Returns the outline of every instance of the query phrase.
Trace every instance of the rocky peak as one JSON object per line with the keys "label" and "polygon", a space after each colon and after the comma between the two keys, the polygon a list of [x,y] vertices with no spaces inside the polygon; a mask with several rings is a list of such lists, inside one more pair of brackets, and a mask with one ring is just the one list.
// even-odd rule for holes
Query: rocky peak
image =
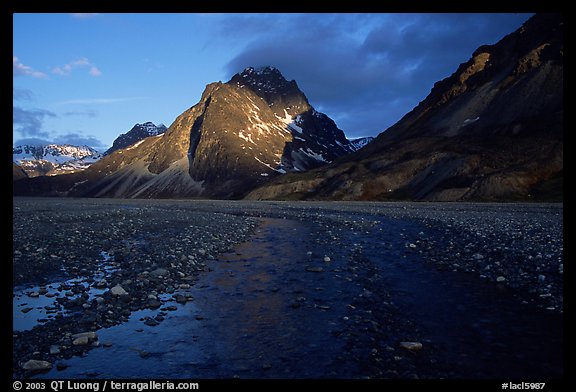
{"label": "rocky peak", "polygon": [[284,109],[292,117],[311,109],[309,102],[294,80],[289,81],[285,79],[281,72],[276,68],[269,66],[258,68],[249,67],[240,73],[234,75],[228,83],[243,88],[248,88],[265,100],[268,105],[277,116],[284,117],[285,115]]}
{"label": "rocky peak", "polygon": [[[251,86],[256,89],[273,92],[288,88],[289,88],[296,83],[293,81],[287,81],[278,69],[270,66],[266,66],[257,69],[250,67],[245,68],[241,73],[237,74],[240,79],[238,81],[242,84]],[[233,77],[233,81],[236,82],[236,81]]]}
{"label": "rocky peak", "polygon": [[137,123],[133,126],[131,130],[115,139],[111,148],[105,152],[105,156],[117,150],[125,148],[138,142],[145,138],[152,136],[157,136],[163,134],[167,129],[164,124],[160,124],[157,126],[151,122],[147,122],[143,123]]}

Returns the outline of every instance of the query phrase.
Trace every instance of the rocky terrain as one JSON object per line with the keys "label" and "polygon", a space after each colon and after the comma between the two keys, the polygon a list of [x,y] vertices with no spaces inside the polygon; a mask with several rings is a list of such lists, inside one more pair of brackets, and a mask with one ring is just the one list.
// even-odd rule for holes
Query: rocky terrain
{"label": "rocky terrain", "polygon": [[383,132],[365,148],[324,167],[301,175],[293,174],[278,178],[249,194],[248,199],[365,200],[418,200],[441,201],[466,200],[562,200],[563,168],[563,20],[561,14],[536,14],[520,28],[493,45],[482,46],[449,77],[436,83],[427,97],[397,123]]}
{"label": "rocky terrain", "polygon": [[[180,309],[190,303],[205,311],[191,314],[199,328],[182,349],[179,335],[174,336],[176,348],[154,354],[144,341],[128,348],[134,352],[135,369],[175,371],[166,377],[231,377],[239,374],[249,378],[287,377],[402,378],[476,378],[537,375],[544,378],[562,375],[561,334],[563,307],[563,241],[562,204],[370,203],[315,203],[143,200],[14,198],[14,331],[13,372],[18,377],[62,374],[77,377],[107,376],[82,370],[82,366],[107,366],[105,362],[77,362],[71,358],[93,351],[114,350],[114,326],[126,324],[144,336],[166,325],[165,337],[176,334]],[[229,356],[234,350],[213,351],[222,357],[221,365],[195,373],[194,368],[166,368],[180,349],[218,350],[210,344],[216,339],[249,351],[288,344],[268,324],[280,319],[289,324],[299,319],[296,333],[302,343],[283,353],[272,351],[262,357],[250,354],[245,364]],[[314,350],[316,344],[330,348],[330,359],[309,367],[301,351]],[[238,342],[228,335],[243,324],[251,332]],[[18,319],[39,313],[41,320],[17,328]],[[274,309],[267,324],[257,318],[269,313]],[[259,312],[249,311],[251,306],[265,306]],[[248,308],[237,308],[238,299]],[[469,357],[470,351],[484,354]],[[238,242],[252,240],[237,248]]]}

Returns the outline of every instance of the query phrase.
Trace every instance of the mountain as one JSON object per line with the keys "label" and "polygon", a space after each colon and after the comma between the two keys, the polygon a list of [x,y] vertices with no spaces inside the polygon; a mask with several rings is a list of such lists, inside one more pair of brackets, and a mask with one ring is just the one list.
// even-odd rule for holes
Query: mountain
{"label": "mountain", "polygon": [[132,129],[126,133],[119,136],[114,140],[112,147],[105,152],[104,155],[107,155],[117,150],[125,148],[138,142],[148,137],[153,136],[157,136],[164,133],[167,129],[164,124],[160,124],[157,126],[151,122],[146,122],[141,124],[138,123],[134,125]]}
{"label": "mountain", "polygon": [[320,169],[309,172],[305,176],[291,175],[276,179],[249,194],[249,199],[315,199],[380,200],[401,199],[446,201],[451,200],[561,200],[563,181],[563,19],[561,14],[536,14],[517,30],[493,45],[482,46],[449,77],[436,83],[427,97],[397,123],[385,131],[364,148]]}
{"label": "mountain", "polygon": [[284,173],[305,171],[322,166],[338,158],[353,152],[356,148],[329,117],[313,108],[295,81],[287,81],[276,67],[254,68],[250,67],[233,76],[227,83],[218,82],[207,85],[199,102],[178,116],[165,132],[111,152],[81,173],[53,180],[19,181],[14,194],[34,193],[97,197],[185,197],[240,198],[256,187]]}
{"label": "mountain", "polygon": [[24,170],[17,164],[13,162],[13,181],[16,181],[24,178],[28,178],[28,176]]}
{"label": "mountain", "polygon": [[97,154],[85,156],[80,158],[70,160],[60,164],[46,173],[47,176],[52,176],[83,171],[96,162],[101,159],[103,155],[97,153]]}
{"label": "mountain", "polygon": [[350,139],[350,144],[354,151],[356,151],[366,146],[370,143],[376,138],[373,137],[360,137],[362,138]]}
{"label": "mountain", "polygon": [[87,146],[75,146],[67,144],[48,144],[46,145],[24,145],[13,147],[13,162],[17,163],[27,174],[28,177],[33,177],[47,175],[53,175],[76,170],[85,165],[88,157],[93,160],[99,158],[99,153],[95,150]]}

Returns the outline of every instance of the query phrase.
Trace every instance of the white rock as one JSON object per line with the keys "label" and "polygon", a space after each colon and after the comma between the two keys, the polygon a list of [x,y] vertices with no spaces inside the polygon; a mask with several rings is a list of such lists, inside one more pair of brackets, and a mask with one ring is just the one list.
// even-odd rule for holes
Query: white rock
{"label": "white rock", "polygon": [[86,336],[82,336],[84,337],[80,337],[73,340],[72,344],[75,346],[79,346],[88,345],[89,343],[89,338]]}
{"label": "white rock", "polygon": [[118,296],[122,295],[126,295],[128,294],[124,289],[122,286],[118,285],[115,286],[110,289],[110,290],[113,295],[118,295]]}
{"label": "white rock", "polygon": [[326,256],[323,258],[324,262],[330,262],[331,261],[330,257]]}
{"label": "white rock", "polygon": [[500,283],[506,281],[506,278],[503,276],[499,276],[495,279],[497,280],[495,281]]}
{"label": "white rock", "polygon": [[399,345],[400,347],[410,351],[417,351],[421,350],[423,346],[422,343],[418,342],[410,342],[404,341],[406,342],[400,342]]}
{"label": "white rock", "polygon": [[97,336],[96,332],[90,331],[88,332],[84,332],[71,335],[71,338],[74,339],[86,337],[86,338],[91,339],[93,340],[97,338]]}
{"label": "white rock", "polygon": [[52,364],[50,362],[39,360],[35,360],[31,359],[22,365],[22,368],[25,370],[38,371],[47,370],[52,368]]}

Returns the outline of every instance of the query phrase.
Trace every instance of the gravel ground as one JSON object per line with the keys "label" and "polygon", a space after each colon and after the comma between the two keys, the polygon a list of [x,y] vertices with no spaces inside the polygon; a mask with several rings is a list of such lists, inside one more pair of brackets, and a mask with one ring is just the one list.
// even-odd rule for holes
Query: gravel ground
{"label": "gravel ground", "polygon": [[[201,271],[207,271],[206,262],[250,237],[262,217],[293,219],[316,225],[319,244],[334,258],[343,253],[356,260],[348,272],[351,280],[367,272],[362,270],[361,245],[354,244],[352,249],[340,249],[344,234],[370,232],[384,218],[416,221],[427,228],[426,233],[399,233],[404,240],[402,252],[416,252],[436,268],[467,272],[484,280],[515,288],[525,299],[554,312],[563,312],[563,209],[561,204],[383,203],[186,201],[161,200],[58,199],[14,198],[13,247],[13,283],[17,287],[44,285],[80,276],[85,284],[62,285],[56,290],[67,294],[58,298],[54,319],[32,330],[14,331],[13,370],[16,377],[29,377],[35,370],[21,371],[27,359],[54,361],[54,355],[61,359],[83,354],[101,344],[91,336],[73,335],[123,323],[134,310],[160,308],[167,296],[177,303],[193,300],[188,293]],[[105,279],[100,280],[92,278],[102,266],[102,251],[113,259],[113,272]],[[88,295],[91,286],[107,289],[98,299]],[[29,292],[29,296],[46,295],[42,286],[38,292]],[[161,318],[147,321],[149,325],[162,322]],[[58,353],[49,355],[56,345]]]}

